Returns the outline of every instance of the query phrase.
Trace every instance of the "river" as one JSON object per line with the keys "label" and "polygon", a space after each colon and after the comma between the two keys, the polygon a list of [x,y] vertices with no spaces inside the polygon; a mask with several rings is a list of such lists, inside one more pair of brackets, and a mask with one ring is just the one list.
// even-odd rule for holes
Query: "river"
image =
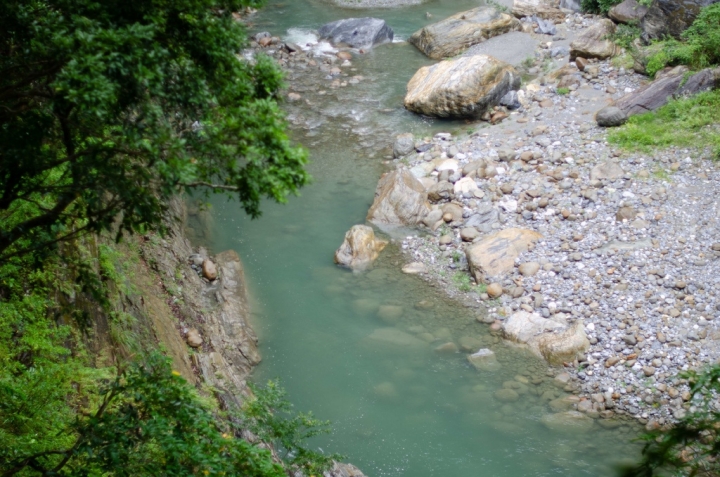
{"label": "river", "polygon": [[[357,275],[333,265],[333,255],[350,226],[364,222],[378,178],[387,169],[393,134],[411,132],[420,137],[442,131],[462,134],[481,125],[426,120],[409,113],[401,106],[406,83],[418,67],[432,62],[404,42],[395,42],[354,57],[352,75],[362,76],[357,84],[331,90],[330,79],[296,76],[289,81],[304,100],[287,106],[294,138],[310,150],[313,183],[285,205],[263,203],[263,217],[251,222],[234,202],[214,202],[213,250],[235,249],[243,257],[253,300],[253,320],[260,339],[263,361],[253,377],[258,383],[278,377],[296,408],[332,422],[333,433],[312,441],[327,452],[337,452],[372,476],[610,476],[615,463],[638,452],[629,442],[638,432],[625,422],[610,430],[596,423],[586,432],[550,431],[540,420],[552,411],[547,401],[569,395],[553,383],[554,371],[532,356],[505,344],[476,319],[480,309],[461,306],[422,280],[399,272],[404,260],[395,241],[382,254],[373,270]],[[434,0],[422,6],[390,10],[358,11],[338,9],[318,0],[271,1],[253,20],[252,31],[265,31],[300,44],[310,38],[309,32],[328,21],[355,16],[372,16],[386,19],[401,40],[421,26],[479,4],[469,0]],[[449,341],[492,348],[503,366],[497,373],[480,373],[468,364],[465,352],[446,354],[434,352],[432,348]],[[501,402],[493,395],[500,388],[513,388],[521,397],[515,402]]]}

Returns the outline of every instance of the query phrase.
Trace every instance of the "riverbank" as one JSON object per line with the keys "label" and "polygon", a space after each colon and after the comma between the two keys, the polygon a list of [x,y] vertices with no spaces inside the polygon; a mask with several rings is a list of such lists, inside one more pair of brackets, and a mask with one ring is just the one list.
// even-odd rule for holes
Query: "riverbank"
{"label": "riverbank", "polygon": [[[571,66],[554,75],[548,75],[549,58],[566,62],[568,37],[597,22],[597,17],[569,14],[551,44],[542,41],[532,73],[541,77],[523,86],[523,107],[495,126],[479,128],[470,135],[438,135],[433,138],[416,138],[414,153],[394,161],[396,167],[408,169],[430,188],[445,171],[461,170],[471,163],[483,162],[484,178],[472,197],[445,196],[438,204],[455,202],[463,216],[431,231],[399,241],[409,262],[422,262],[428,271],[422,277],[472,306],[488,308],[485,320],[500,333],[503,322],[520,310],[565,324],[582,320],[590,345],[587,352],[555,373],[570,376],[581,399],[574,407],[591,416],[629,415],[651,426],[663,425],[687,411],[687,387],[675,378],[677,372],[717,359],[716,334],[712,321],[716,303],[706,291],[712,282],[712,227],[705,223],[715,207],[712,197],[715,166],[699,151],[672,148],[657,154],[627,154],[607,144],[606,131],[596,127],[592,116],[608,102],[638,88],[648,79],[607,62],[593,62],[583,73]],[[533,230],[543,235],[533,249],[519,257],[516,266],[526,263],[522,275],[517,267],[500,284],[504,293],[491,299],[486,292],[473,286],[464,252],[470,244],[495,231],[513,227]],[[326,77],[328,91],[346,88],[371,79],[353,74],[352,53],[309,55],[300,48],[269,37],[264,47],[291,71],[315,69]],[[313,104],[303,93],[306,88],[291,81],[288,100]],[[480,212],[482,225],[469,232],[466,221]],[[290,115],[295,122],[308,118]],[[547,36],[535,35],[538,40],[547,40]],[[692,231],[703,223],[703,230]]]}

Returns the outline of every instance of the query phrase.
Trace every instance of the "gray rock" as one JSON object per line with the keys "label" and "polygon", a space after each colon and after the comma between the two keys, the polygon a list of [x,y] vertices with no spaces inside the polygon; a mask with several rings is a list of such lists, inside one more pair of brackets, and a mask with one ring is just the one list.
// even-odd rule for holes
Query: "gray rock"
{"label": "gray rock", "polygon": [[462,240],[466,242],[471,242],[480,236],[480,234],[476,228],[472,227],[466,227],[460,230],[460,235]]}
{"label": "gray rock", "polygon": [[557,35],[557,29],[554,23],[550,20],[544,20],[536,16],[531,20],[539,25],[535,30],[535,33],[539,34],[552,35]]}
{"label": "gray rock", "polygon": [[404,133],[397,136],[393,145],[393,156],[396,158],[402,157],[411,153],[415,149],[413,135],[410,133]]}
{"label": "gray rock", "polygon": [[609,180],[614,181],[624,176],[624,170],[620,167],[618,163],[611,161],[606,162],[596,166],[591,170],[590,177],[591,180]]}
{"label": "gray rock", "polygon": [[608,106],[603,108],[597,112],[595,118],[598,126],[605,127],[615,127],[623,125],[628,120],[627,114],[621,109],[615,106]]}
{"label": "gray rock", "polygon": [[517,91],[512,90],[505,94],[500,100],[499,104],[506,107],[510,110],[518,109],[522,106],[519,100]]}
{"label": "gray rock", "polygon": [[676,91],[675,96],[690,96],[704,91],[708,91],[717,88],[720,84],[720,68],[711,69],[707,68],[693,75]]}
{"label": "gray rock", "polygon": [[608,16],[617,23],[632,24],[638,24],[648,11],[648,7],[640,4],[635,0],[624,0],[623,2],[615,6],[608,11]]}
{"label": "gray rock", "polygon": [[366,49],[382,43],[391,42],[394,36],[393,30],[386,24],[384,20],[366,17],[367,18],[353,18],[340,20],[323,25],[318,31],[319,38],[328,40],[335,45]]}
{"label": "gray rock", "polygon": [[668,35],[679,39],[682,32],[686,30],[693,22],[702,8],[712,4],[716,3],[720,0],[654,0],[650,8],[645,15],[641,23],[641,27],[643,31],[642,39],[647,42],[651,40],[660,39]]}
{"label": "gray rock", "polygon": [[630,116],[656,110],[667,103],[679,89],[683,81],[685,74],[688,70],[686,66],[678,66],[667,72],[658,75],[654,81],[622,97],[615,102],[615,106],[625,112],[626,116]]}
{"label": "gray rock", "polygon": [[496,371],[501,368],[494,352],[488,349],[480,349],[475,353],[468,356],[468,360],[478,371]]}

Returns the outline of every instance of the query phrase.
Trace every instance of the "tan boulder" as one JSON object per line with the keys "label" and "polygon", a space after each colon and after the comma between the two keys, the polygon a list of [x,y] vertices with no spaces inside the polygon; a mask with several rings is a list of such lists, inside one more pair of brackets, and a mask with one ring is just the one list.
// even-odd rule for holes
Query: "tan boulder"
{"label": "tan boulder", "polygon": [[474,45],[496,36],[513,31],[522,31],[522,25],[519,20],[490,6],[482,6],[474,9],[458,13],[439,22],[424,27],[413,34],[408,41],[429,57],[433,59],[442,59],[454,56]]}
{"label": "tan boulder", "polygon": [[375,198],[367,216],[367,220],[378,225],[417,225],[430,212],[430,206],[427,199],[427,193],[423,185],[406,169],[399,169],[384,175],[379,182],[375,194]]}
{"label": "tan boulder", "polygon": [[510,316],[503,324],[503,334],[506,339],[526,346],[537,355],[552,364],[560,364],[573,361],[579,354],[588,350],[590,345],[584,330],[584,326],[581,320],[569,326],[542,317],[536,313],[531,313],[523,311],[518,311]]}
{"label": "tan boulder", "polygon": [[537,16],[543,19],[548,20],[561,21],[565,19],[565,14],[560,8],[560,0],[515,0],[513,5],[512,12],[515,17],[519,18]]}
{"label": "tan boulder", "polygon": [[604,19],[589,28],[575,39],[570,46],[570,58],[572,62],[576,57],[589,58],[606,59],[616,54],[616,46],[610,36],[615,33],[616,27],[612,20]]}
{"label": "tan boulder", "polygon": [[204,278],[211,281],[216,280],[218,276],[217,268],[214,262],[209,259],[205,259],[202,264],[202,274]]}
{"label": "tan boulder", "polygon": [[515,261],[518,256],[529,249],[533,243],[543,236],[533,230],[510,228],[490,235],[468,247],[466,253],[471,272],[478,283],[484,283],[487,277],[499,277],[513,270]]}
{"label": "tan boulder", "polygon": [[189,346],[193,348],[199,348],[203,345],[203,340],[198,330],[193,328],[187,331],[186,337],[186,341]]}
{"label": "tan boulder", "polygon": [[404,101],[405,107],[411,111],[429,116],[471,118],[480,117],[490,108],[498,104],[502,97],[511,90],[517,90],[520,86],[521,78],[518,72],[510,65],[487,55],[476,55],[444,61],[419,69],[407,85],[407,93]]}
{"label": "tan boulder", "polygon": [[343,242],[339,249],[335,252],[334,259],[335,263],[354,269],[365,269],[377,258],[379,254],[387,245],[386,241],[376,238],[374,231],[371,227],[363,225],[354,225],[346,234]]}

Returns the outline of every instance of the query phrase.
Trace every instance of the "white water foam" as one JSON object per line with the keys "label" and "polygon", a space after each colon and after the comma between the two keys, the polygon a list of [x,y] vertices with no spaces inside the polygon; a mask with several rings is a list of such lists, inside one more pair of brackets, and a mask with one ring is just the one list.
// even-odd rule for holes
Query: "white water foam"
{"label": "white water foam", "polygon": [[287,42],[294,43],[296,44],[305,51],[313,52],[315,56],[331,55],[339,51],[326,41],[319,41],[317,34],[311,30],[299,28],[291,28],[287,30],[287,34],[284,39]]}

